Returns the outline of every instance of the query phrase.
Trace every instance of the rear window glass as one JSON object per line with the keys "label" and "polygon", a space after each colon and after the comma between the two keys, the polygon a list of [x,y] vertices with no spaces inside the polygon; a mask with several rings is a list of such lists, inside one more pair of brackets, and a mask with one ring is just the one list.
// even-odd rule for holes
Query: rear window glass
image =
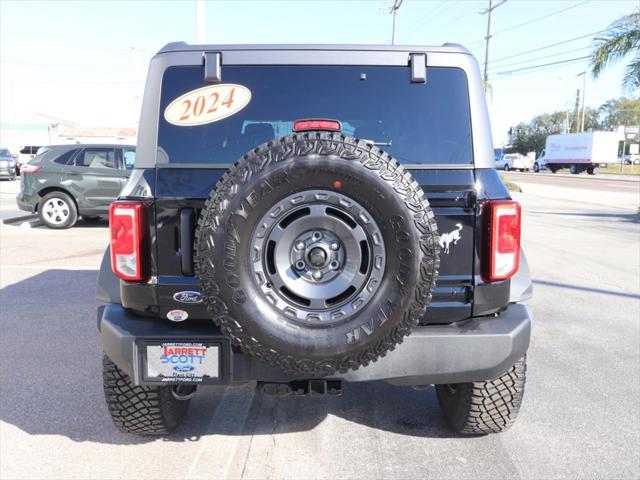
{"label": "rear window glass", "polygon": [[410,83],[410,69],[405,67],[309,66],[228,66],[223,68],[223,82],[243,85],[251,91],[251,100],[245,108],[222,120],[198,126],[179,126],[167,122],[164,117],[166,107],[183,94],[205,86],[203,67],[170,67],[163,76],[158,143],[170,163],[233,163],[249,150],[270,139],[291,133],[294,120],[308,118],[327,118],[341,120],[345,134],[373,141],[400,161],[409,164],[468,164],[472,162],[471,133],[467,80],[464,71],[454,68],[428,67],[426,84]]}
{"label": "rear window glass", "polygon": [[68,164],[71,158],[77,151],[77,149],[72,149],[62,154],[56,158],[55,157],[54,162],[59,164],[66,165]]}
{"label": "rear window glass", "polygon": [[21,148],[19,152],[21,154],[30,154],[35,155],[40,147],[38,146],[25,146]]}

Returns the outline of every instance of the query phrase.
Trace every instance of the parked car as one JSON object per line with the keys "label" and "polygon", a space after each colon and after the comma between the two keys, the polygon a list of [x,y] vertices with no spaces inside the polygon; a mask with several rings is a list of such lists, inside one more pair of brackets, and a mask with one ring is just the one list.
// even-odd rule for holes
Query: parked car
{"label": "parked car", "polygon": [[460,433],[481,435],[505,431],[514,421],[523,399],[531,319],[523,300],[531,296],[531,282],[520,244],[521,209],[503,185],[490,156],[491,134],[479,66],[468,50],[450,43],[440,47],[330,46],[228,46],[169,44],[151,60],[142,109],[134,174],[110,209],[111,240],[98,274],[98,324],[104,349],[102,380],[106,403],[115,425],[123,432],[163,436],[182,423],[197,386],[254,384],[261,392],[275,394],[337,395],[345,382],[387,381],[395,385],[416,386],[434,384],[438,401],[451,428]]}
{"label": "parked car", "polygon": [[636,165],[640,164],[640,154],[625,154],[624,157],[624,163],[627,165]]}
{"label": "parked car", "polygon": [[16,180],[16,162],[8,149],[0,148],[0,178],[7,178],[10,180]]}
{"label": "parked car", "polygon": [[503,158],[502,165],[502,170],[507,171],[515,169],[514,165],[516,161],[517,163],[522,155],[514,153],[510,153],[512,154],[505,154]]}
{"label": "parked car", "polygon": [[535,152],[531,152],[525,156],[517,153],[512,155],[511,168],[514,170],[525,171],[529,171],[534,168],[535,158]]}
{"label": "parked car", "polygon": [[36,156],[38,152],[42,147],[29,145],[27,146],[21,146],[18,154],[16,166],[16,174],[20,176],[20,170],[22,165],[26,163]]}
{"label": "parked car", "polygon": [[515,154],[506,154],[502,153],[500,156],[496,155],[495,160],[495,168],[499,170],[509,171],[513,165],[513,161]]}
{"label": "parked car", "polygon": [[73,227],[80,215],[87,221],[108,214],[109,205],[119,194],[126,181],[133,166],[135,158],[135,147],[128,145],[76,145],[49,146],[22,167],[21,189],[17,197],[17,205],[23,210],[38,213],[42,223],[51,228],[60,229]]}

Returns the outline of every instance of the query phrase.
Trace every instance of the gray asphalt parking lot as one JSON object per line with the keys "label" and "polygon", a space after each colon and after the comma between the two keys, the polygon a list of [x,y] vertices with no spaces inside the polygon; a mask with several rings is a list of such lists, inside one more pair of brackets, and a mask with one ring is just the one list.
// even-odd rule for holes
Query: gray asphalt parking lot
{"label": "gray asphalt parking lot", "polygon": [[[453,435],[443,424],[433,389],[417,390],[379,383],[347,385],[341,398],[274,398],[255,393],[251,386],[219,390],[204,387],[194,398],[187,422],[167,438],[148,439],[120,434],[111,423],[102,396],[100,339],[96,328],[94,290],[98,266],[109,237],[105,222],[83,223],[68,231],[49,231],[34,221],[0,225],[0,352],[0,478],[7,478],[402,478],[640,478],[640,225],[636,211],[640,201],[640,188],[621,191],[616,184],[591,189],[588,197],[552,183],[517,180],[525,192],[515,195],[524,208],[524,243],[534,282],[534,298],[528,303],[535,317],[524,405],[516,425],[505,434],[475,438]],[[0,214],[5,218],[21,215],[13,202],[18,182],[1,182],[0,187]]]}

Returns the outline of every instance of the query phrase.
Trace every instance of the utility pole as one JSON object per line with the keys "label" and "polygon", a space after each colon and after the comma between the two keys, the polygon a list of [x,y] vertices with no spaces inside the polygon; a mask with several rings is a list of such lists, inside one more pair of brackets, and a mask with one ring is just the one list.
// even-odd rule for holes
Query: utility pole
{"label": "utility pole", "polygon": [[404,0],[394,0],[394,3],[390,10],[390,12],[392,15],[392,36],[391,45],[395,45],[396,22],[397,13],[403,1]]}
{"label": "utility pole", "polygon": [[574,107],[575,117],[575,133],[579,133],[579,125],[580,103],[580,89],[577,89],[576,92],[575,109]]}
{"label": "utility pole", "polygon": [[483,83],[486,92],[488,88],[488,69],[489,51],[489,47],[491,36],[491,19],[492,11],[500,6],[508,0],[502,0],[494,5],[493,0],[489,0],[489,4],[488,8],[480,12],[482,15],[487,14],[487,31],[485,39],[486,40],[484,66]]}
{"label": "utility pole", "polygon": [[586,71],[583,71],[583,72],[575,76],[582,76],[583,78],[582,98],[581,105],[581,112],[580,132],[584,132],[585,122],[585,107],[586,85]]}
{"label": "utility pole", "polygon": [[202,44],[206,43],[205,33],[206,29],[206,9],[205,0],[195,0],[196,6],[196,44]]}

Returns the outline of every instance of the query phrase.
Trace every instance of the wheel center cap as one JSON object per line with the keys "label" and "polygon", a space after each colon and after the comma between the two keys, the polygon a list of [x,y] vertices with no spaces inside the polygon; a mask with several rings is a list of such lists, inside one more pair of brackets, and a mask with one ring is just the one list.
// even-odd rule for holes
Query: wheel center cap
{"label": "wheel center cap", "polygon": [[327,256],[325,252],[322,248],[316,247],[312,249],[308,254],[308,258],[311,265],[317,268],[323,267],[326,264]]}

